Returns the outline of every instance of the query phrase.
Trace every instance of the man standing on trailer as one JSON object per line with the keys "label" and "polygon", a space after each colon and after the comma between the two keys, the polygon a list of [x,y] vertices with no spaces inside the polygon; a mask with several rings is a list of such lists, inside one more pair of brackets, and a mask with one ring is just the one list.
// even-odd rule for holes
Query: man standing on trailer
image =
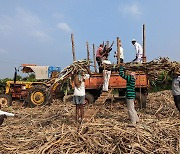
{"label": "man standing on trailer", "polygon": [[101,43],[97,51],[96,52],[96,60],[98,64],[99,69],[99,73],[102,73],[103,70],[101,66],[102,62],[103,54],[103,49],[104,45],[102,44]]}
{"label": "man standing on trailer", "polygon": [[[119,51],[120,52],[118,56],[118,51],[114,53],[114,57],[117,57],[117,63],[118,63],[118,59],[120,59],[120,63],[124,63],[124,49],[123,49],[121,41],[119,40],[118,44],[119,43]],[[119,56],[119,57],[118,57]]]}
{"label": "man standing on trailer", "polygon": [[133,46],[134,45],[136,52],[136,57],[133,61],[133,62],[137,62],[142,63],[143,49],[141,45],[134,39],[132,41]]}

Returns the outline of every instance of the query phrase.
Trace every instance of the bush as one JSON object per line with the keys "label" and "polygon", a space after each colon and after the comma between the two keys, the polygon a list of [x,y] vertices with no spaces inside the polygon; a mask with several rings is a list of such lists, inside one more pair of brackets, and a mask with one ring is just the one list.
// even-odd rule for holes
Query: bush
{"label": "bush", "polygon": [[172,77],[165,72],[162,72],[158,77],[157,79],[150,82],[150,87],[151,85],[150,90],[150,92],[155,92],[165,90],[171,90],[172,78]]}
{"label": "bush", "polygon": [[12,81],[12,79],[8,78],[4,78],[6,79],[0,79],[0,94],[6,93],[5,92],[6,82],[8,81]]}

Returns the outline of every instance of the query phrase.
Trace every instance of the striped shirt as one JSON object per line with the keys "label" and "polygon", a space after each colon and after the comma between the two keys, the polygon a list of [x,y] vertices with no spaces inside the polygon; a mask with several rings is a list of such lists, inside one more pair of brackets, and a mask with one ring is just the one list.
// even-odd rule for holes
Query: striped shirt
{"label": "striped shirt", "polygon": [[119,72],[119,75],[124,79],[127,81],[126,86],[126,98],[129,99],[135,99],[136,95],[135,88],[135,78],[131,75],[125,75],[124,73],[124,69],[121,65]]}

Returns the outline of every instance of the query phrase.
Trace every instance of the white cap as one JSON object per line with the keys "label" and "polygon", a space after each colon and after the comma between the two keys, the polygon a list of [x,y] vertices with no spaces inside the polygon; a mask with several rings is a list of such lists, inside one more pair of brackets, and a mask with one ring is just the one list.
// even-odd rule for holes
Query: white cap
{"label": "white cap", "polygon": [[132,39],[132,42],[136,42],[136,40],[134,39]]}

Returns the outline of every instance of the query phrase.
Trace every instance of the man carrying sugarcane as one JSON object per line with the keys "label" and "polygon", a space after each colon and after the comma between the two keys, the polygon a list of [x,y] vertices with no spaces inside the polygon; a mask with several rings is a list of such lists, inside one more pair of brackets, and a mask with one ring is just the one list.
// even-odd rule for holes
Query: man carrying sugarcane
{"label": "man carrying sugarcane", "polygon": [[88,74],[83,74],[85,73],[81,70],[78,70],[77,73],[74,78],[74,86],[75,84],[74,91],[74,103],[76,106],[76,122],[82,122],[82,121],[84,118],[84,112],[85,96],[85,79],[89,78],[91,76]]}

